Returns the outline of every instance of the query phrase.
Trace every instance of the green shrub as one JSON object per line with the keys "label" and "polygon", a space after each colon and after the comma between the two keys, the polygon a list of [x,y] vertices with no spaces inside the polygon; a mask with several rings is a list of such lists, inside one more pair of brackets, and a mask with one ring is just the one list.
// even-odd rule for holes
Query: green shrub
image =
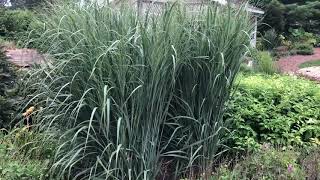
{"label": "green shrub", "polygon": [[320,34],[316,34],[315,37],[316,35],[316,42],[315,47],[320,47]]}
{"label": "green shrub", "polygon": [[33,20],[34,19],[34,15],[31,11],[27,10],[12,10],[1,8],[0,9],[0,36],[4,37],[8,40],[13,40],[19,43],[20,38],[22,38],[26,39],[25,36],[28,36],[28,29],[30,24]]}
{"label": "green shrub", "polygon": [[[0,153],[0,179],[11,180],[22,179],[39,180],[43,179],[44,180],[48,178],[43,174],[45,170],[44,167],[46,167],[46,164],[40,161],[34,160],[30,160],[24,161],[22,160],[18,160],[12,157],[7,157],[7,156]],[[1,152],[1,148],[0,146],[0,150]]]}
{"label": "green shrub", "polygon": [[291,33],[291,37],[292,41],[297,42],[295,43],[300,43],[309,44],[313,46],[316,46],[317,42],[317,36],[315,34],[308,32],[307,32],[303,29],[302,28],[296,29],[294,29],[290,28],[289,31]]}
{"label": "green shrub", "polygon": [[307,1],[301,1],[297,4],[292,4],[287,6],[287,26],[297,28],[295,27],[300,27],[308,31],[309,32],[319,33],[320,25],[319,17],[320,9],[320,2],[318,1],[309,0]]}
{"label": "green shrub", "polygon": [[255,61],[254,62],[254,70],[257,72],[259,72],[267,74],[273,74],[277,72],[276,67],[276,66],[271,55],[268,51],[256,51],[258,52],[253,52],[253,56]]}
{"label": "green shrub", "polygon": [[296,52],[297,54],[304,55],[310,55],[314,54],[314,50],[312,45],[308,44],[298,44],[295,46]]}
{"label": "green shrub", "polygon": [[54,8],[52,13],[43,21],[46,25],[46,30],[37,41],[42,43],[41,49],[52,56],[52,65],[47,66],[31,75],[27,89],[36,92],[29,96],[35,105],[43,107],[34,119],[41,129],[59,128],[64,133],[62,137],[63,144],[59,148],[51,171],[61,179],[68,177],[78,179],[154,179],[166,175],[174,177],[192,175],[193,170],[201,172],[211,168],[220,147],[220,138],[222,134],[224,105],[229,96],[229,91],[249,42],[247,34],[251,29],[250,16],[241,8],[221,7],[209,6],[209,9],[196,15],[190,14],[178,5],[166,8],[161,15],[138,19],[136,13],[128,9],[117,10],[106,7],[89,6],[80,8],[67,5]]}
{"label": "green shrub", "polygon": [[304,180],[306,176],[305,172],[299,163],[298,159],[299,153],[291,150],[281,151],[277,150],[270,148],[272,149],[265,149],[261,151],[249,155],[235,165],[231,171],[228,166],[220,167],[215,175],[210,179],[224,179],[228,180],[233,179],[249,179],[253,180],[268,179],[275,179],[279,180],[283,179],[300,180]]}
{"label": "green shrub", "polygon": [[320,92],[319,85],[309,81],[288,76],[284,76],[276,75],[272,76],[268,75],[253,75],[249,76],[239,76],[239,84],[236,91],[231,100],[225,118],[231,120],[230,128],[233,133],[229,145],[242,149],[246,149],[253,150],[258,148],[262,143],[270,143],[274,145],[285,146],[295,145],[298,146],[306,146],[314,144],[314,140],[320,138],[320,103]]}
{"label": "green shrub", "polygon": [[281,44],[281,40],[280,40],[278,35],[276,31],[273,29],[266,31],[263,36],[263,41],[262,41],[264,49],[268,50],[272,50],[273,49]]}

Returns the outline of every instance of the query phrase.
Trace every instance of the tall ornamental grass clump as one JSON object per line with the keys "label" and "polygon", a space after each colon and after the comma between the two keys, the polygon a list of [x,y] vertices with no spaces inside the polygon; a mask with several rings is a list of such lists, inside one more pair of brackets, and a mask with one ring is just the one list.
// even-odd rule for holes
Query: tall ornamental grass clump
{"label": "tall ornamental grass clump", "polygon": [[42,51],[51,54],[50,64],[33,72],[28,80],[28,92],[33,91],[29,102],[40,108],[34,121],[38,123],[40,131],[57,128],[64,133],[51,170],[54,176],[61,178],[90,179],[152,179],[196,176],[203,172],[210,172],[212,164],[221,151],[221,134],[223,130],[222,116],[224,111],[224,105],[229,96],[230,89],[249,41],[248,33],[251,29],[249,14],[241,8],[219,7],[212,5],[197,14],[189,14],[183,6],[178,4],[166,7],[160,15],[147,15],[138,18],[135,12],[126,8],[118,10],[107,7],[87,6],[82,8],[70,5],[55,7],[43,21],[44,32],[33,42],[40,42]]}

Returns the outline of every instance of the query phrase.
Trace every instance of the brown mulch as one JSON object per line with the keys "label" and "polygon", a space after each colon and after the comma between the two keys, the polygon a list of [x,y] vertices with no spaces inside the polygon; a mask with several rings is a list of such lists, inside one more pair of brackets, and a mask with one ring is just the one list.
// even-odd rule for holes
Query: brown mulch
{"label": "brown mulch", "polygon": [[312,55],[297,55],[286,57],[281,58],[277,61],[277,65],[281,72],[284,73],[289,73],[289,74],[293,73],[297,73],[297,72],[299,69],[299,65],[302,63],[309,61],[315,60],[319,60],[320,58],[320,48],[315,48],[314,50],[314,54]]}
{"label": "brown mulch", "polygon": [[44,62],[44,56],[37,52],[36,50],[32,49],[7,49],[6,52],[10,62],[11,62],[17,66],[20,67],[29,67],[33,65],[34,64],[42,64],[40,63]]}

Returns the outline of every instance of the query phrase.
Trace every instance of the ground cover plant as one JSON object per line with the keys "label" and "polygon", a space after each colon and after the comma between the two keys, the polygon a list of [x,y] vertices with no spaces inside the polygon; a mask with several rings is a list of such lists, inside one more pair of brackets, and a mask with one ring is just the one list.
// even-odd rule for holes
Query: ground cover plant
{"label": "ground cover plant", "polygon": [[243,56],[246,52],[249,41],[248,33],[251,29],[250,15],[241,8],[219,7],[212,5],[197,14],[187,14],[186,9],[179,5],[169,6],[158,16],[137,17],[136,13],[129,9],[117,10],[106,7],[86,6],[81,8],[73,5],[62,5],[53,9],[48,16],[43,19],[45,29],[35,41],[43,43],[38,48],[51,55],[50,64],[30,74],[26,91],[35,93],[29,95],[29,102],[35,105],[38,111],[34,119],[42,132],[56,127],[64,132],[61,138],[61,145],[57,151],[51,172],[59,178],[72,177],[78,179],[110,178],[127,179],[152,179],[164,177],[194,177],[203,172],[210,172],[213,162],[219,154],[222,143],[220,139],[223,132],[223,120],[224,104],[229,97],[229,93]]}
{"label": "ground cover plant", "polygon": [[319,145],[320,130],[319,126],[320,120],[320,108],[319,104],[320,100],[320,94],[319,85],[313,82],[293,77],[277,75],[273,76],[263,75],[256,75],[244,76],[240,78],[237,90],[233,96],[228,110],[225,117],[231,119],[231,125],[230,130],[234,133],[231,138],[230,146],[245,150],[255,150],[265,143],[269,143],[275,146],[285,147],[296,146],[306,146]]}
{"label": "ground cover plant", "polygon": [[47,173],[50,164],[56,147],[56,139],[47,135],[34,131],[30,131],[26,126],[21,128],[16,128],[11,131],[7,131],[1,128],[0,135],[0,179],[6,179],[10,180],[21,179],[29,179],[40,180],[51,179]]}
{"label": "ground cover plant", "polygon": [[299,68],[305,68],[309,67],[320,66],[320,60],[311,60],[313,61],[308,61],[303,63],[299,65]]}

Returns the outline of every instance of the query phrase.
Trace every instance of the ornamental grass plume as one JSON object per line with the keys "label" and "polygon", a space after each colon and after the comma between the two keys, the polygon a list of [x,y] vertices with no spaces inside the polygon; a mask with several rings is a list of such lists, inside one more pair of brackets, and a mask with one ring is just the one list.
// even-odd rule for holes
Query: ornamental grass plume
{"label": "ornamental grass plume", "polygon": [[213,2],[196,14],[189,14],[183,4],[167,5],[159,16],[147,14],[138,18],[136,12],[129,8],[124,7],[120,9],[90,5],[82,7],[66,4],[53,7],[49,15],[43,18],[44,30],[39,33],[39,38],[32,41],[41,44],[42,51],[51,55],[52,64],[36,70],[30,76],[28,90],[33,92],[29,101],[36,102],[37,106],[44,108],[35,115],[35,120],[39,125],[40,131],[59,129],[63,134],[51,170],[52,175],[59,178],[90,179],[154,179],[164,177],[192,177],[211,170],[212,164],[222,151],[222,141],[221,136],[224,131],[222,118],[225,103],[229,97],[230,90],[249,42],[248,34],[251,29],[250,16],[242,7],[236,8],[217,6]]}

